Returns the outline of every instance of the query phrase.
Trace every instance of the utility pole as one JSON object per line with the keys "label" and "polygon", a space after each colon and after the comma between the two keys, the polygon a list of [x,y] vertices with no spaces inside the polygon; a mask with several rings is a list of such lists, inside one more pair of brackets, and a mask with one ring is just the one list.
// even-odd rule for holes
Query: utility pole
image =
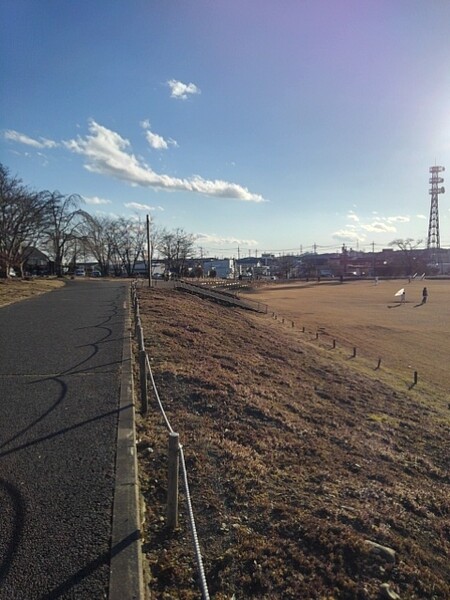
{"label": "utility pole", "polygon": [[148,260],[148,285],[150,289],[152,286],[152,260],[151,256],[152,252],[150,238],[150,219],[148,214],[147,213],[146,220],[147,238]]}

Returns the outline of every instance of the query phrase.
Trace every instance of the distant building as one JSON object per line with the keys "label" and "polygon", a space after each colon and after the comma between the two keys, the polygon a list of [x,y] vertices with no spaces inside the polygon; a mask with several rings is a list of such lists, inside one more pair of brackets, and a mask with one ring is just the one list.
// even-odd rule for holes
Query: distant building
{"label": "distant building", "polygon": [[54,267],[54,263],[48,258],[49,257],[37,248],[30,248],[27,252],[23,270],[24,270],[24,273],[28,273],[34,275],[43,275],[52,274]]}
{"label": "distant building", "polygon": [[209,259],[203,261],[203,271],[205,276],[208,276],[210,273],[215,272],[217,278],[221,278],[225,279],[234,278],[235,274],[234,263],[233,259],[225,258],[227,259]]}

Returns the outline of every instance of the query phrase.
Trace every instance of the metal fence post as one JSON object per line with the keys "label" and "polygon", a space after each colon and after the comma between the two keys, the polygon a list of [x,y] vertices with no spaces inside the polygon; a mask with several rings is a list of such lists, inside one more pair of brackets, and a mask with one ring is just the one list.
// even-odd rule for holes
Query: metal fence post
{"label": "metal fence post", "polygon": [[167,524],[170,529],[176,529],[178,525],[178,490],[179,468],[179,434],[174,432],[170,432],[169,437],[168,471],[168,483],[167,506]]}

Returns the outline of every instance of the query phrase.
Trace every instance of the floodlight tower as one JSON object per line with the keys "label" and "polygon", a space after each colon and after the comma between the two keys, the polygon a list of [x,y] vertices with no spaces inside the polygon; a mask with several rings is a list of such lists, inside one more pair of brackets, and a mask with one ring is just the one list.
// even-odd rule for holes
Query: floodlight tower
{"label": "floodlight tower", "polygon": [[431,201],[429,222],[427,246],[430,261],[436,264],[437,260],[440,260],[440,244],[439,221],[438,202],[439,194],[445,193],[445,189],[443,186],[439,187],[444,181],[444,179],[438,175],[446,169],[442,166],[433,166],[428,169],[432,176],[428,179],[431,186],[429,193],[431,196]]}

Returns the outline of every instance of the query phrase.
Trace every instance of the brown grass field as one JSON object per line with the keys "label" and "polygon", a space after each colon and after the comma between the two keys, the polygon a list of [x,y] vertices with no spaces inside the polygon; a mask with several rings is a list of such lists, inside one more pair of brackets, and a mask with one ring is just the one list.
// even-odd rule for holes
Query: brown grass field
{"label": "brown grass field", "polygon": [[[429,282],[429,304],[420,307],[422,283],[408,284],[406,305],[397,307],[392,298],[402,282],[382,282],[376,287],[366,282],[331,285],[276,285],[251,292],[247,297],[267,302],[271,310],[266,316],[219,305],[182,292],[141,287],[139,297],[146,345],[160,397],[184,450],[198,532],[210,595],[216,600],[248,599],[363,600],[387,598],[444,600],[450,598],[450,507],[448,378],[449,282]],[[144,549],[149,598],[190,600],[201,597],[182,493],[179,529],[172,533],[166,526],[167,452],[168,434],[152,392],[149,413],[138,421],[138,450],[142,493],[145,503]],[[418,369],[419,383],[411,388],[412,372]],[[382,366],[376,371],[374,360],[382,357]],[[354,346],[359,349],[355,358],[350,357]]]}
{"label": "brown grass field", "polygon": [[49,292],[58,287],[64,285],[64,280],[40,278],[30,280],[14,279],[4,280],[0,279],[0,307],[38,295]]}
{"label": "brown grass field", "polygon": [[[345,348],[352,353],[353,347],[357,347],[357,354],[369,360],[368,364],[377,364],[378,358],[382,359],[382,368],[399,375],[400,379],[412,380],[413,372],[417,371],[422,383],[434,386],[446,395],[450,392],[450,280],[416,281],[399,280],[395,281],[380,281],[376,287],[372,281],[355,281],[342,284],[336,283],[273,285],[254,292],[248,297],[268,304],[270,310],[300,326],[306,326],[306,330],[313,335],[318,331],[323,343],[330,345],[333,338],[337,340],[336,346]],[[403,306],[394,295],[402,286],[406,291],[406,302]],[[429,297],[426,305],[421,305],[423,286],[428,287]]]}

